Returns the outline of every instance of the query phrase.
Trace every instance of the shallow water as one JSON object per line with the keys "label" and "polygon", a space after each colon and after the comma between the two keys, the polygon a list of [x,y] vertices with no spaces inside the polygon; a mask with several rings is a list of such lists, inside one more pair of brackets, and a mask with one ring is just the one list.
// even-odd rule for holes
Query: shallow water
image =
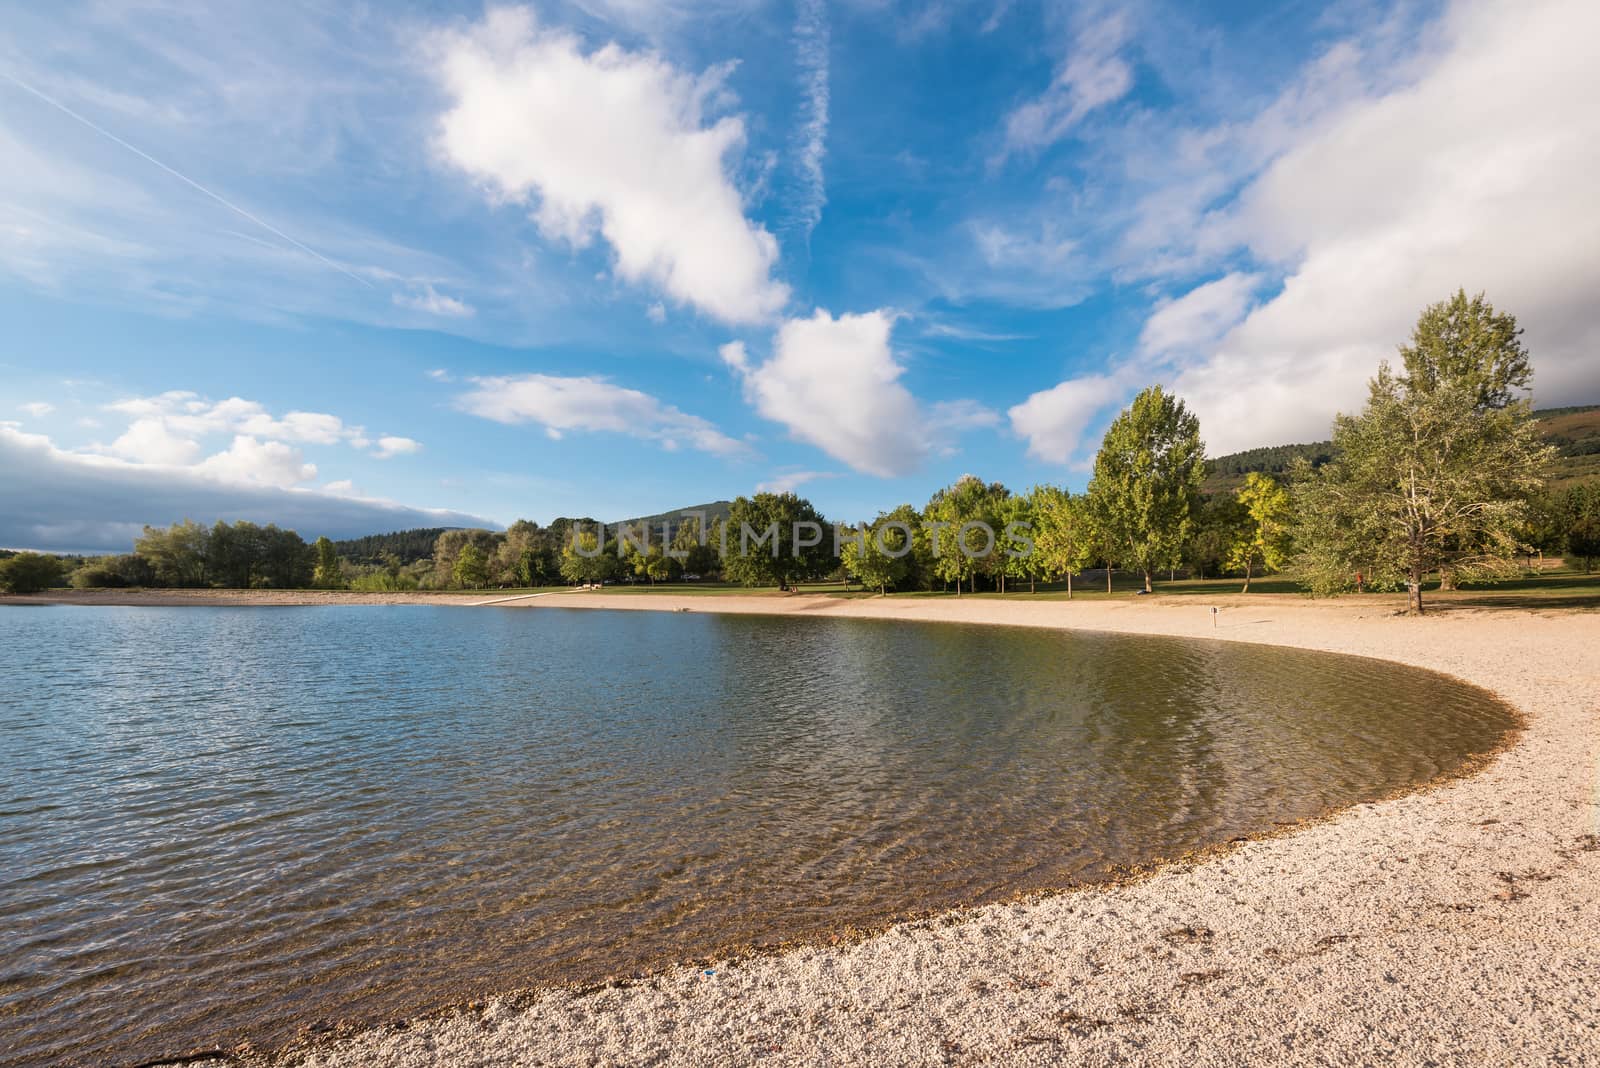
{"label": "shallow water", "polygon": [[1109,868],[1176,854],[1422,782],[1496,746],[1512,720],[1486,693],[1443,677],[1370,660],[1225,643],[967,626],[742,616],[410,606],[291,608],[0,607],[0,1063],[128,1063],[246,1039],[268,1046],[334,1020],[370,1022],[517,986],[626,973],[739,945],[810,936],[915,912],[1104,877]]}

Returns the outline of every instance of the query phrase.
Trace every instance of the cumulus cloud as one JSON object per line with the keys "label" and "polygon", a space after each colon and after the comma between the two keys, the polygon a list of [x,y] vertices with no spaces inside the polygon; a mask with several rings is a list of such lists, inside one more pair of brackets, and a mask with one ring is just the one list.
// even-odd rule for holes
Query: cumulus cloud
{"label": "cumulus cloud", "polygon": [[[1367,380],[1407,337],[1421,308],[1465,287],[1520,317],[1533,358],[1535,398],[1542,405],[1600,402],[1600,324],[1592,312],[1600,288],[1600,216],[1594,212],[1591,175],[1600,169],[1600,116],[1587,104],[1600,90],[1588,43],[1600,32],[1600,7],[1575,0],[1528,6],[1458,0],[1428,30],[1426,51],[1394,62],[1383,79],[1364,72],[1360,49],[1348,42],[1335,46],[1253,121],[1232,128],[1193,132],[1189,144],[1235,146],[1258,161],[1236,199],[1200,214],[1178,189],[1173,215],[1146,214],[1138,242],[1184,272],[1249,257],[1255,268],[1232,271],[1159,304],[1147,319],[1136,351],[1098,374],[1066,382],[1012,409],[1013,427],[1029,438],[1031,453],[1056,460],[1071,452],[1096,412],[1153,379],[1166,382],[1197,411],[1210,451],[1223,453],[1266,443],[1324,439],[1336,412],[1360,409]],[[1103,400],[1110,382],[1122,382],[1119,396]]]}
{"label": "cumulus cloud", "polygon": [[31,402],[19,405],[18,409],[35,418],[43,418],[55,410],[53,405],[47,402]]}
{"label": "cumulus cloud", "polygon": [[144,525],[166,525],[185,516],[204,523],[239,520],[280,524],[306,536],[352,537],[378,532],[430,526],[497,526],[481,517],[456,512],[410,507],[389,501],[340,495],[331,484],[325,491],[282,487],[269,482],[237,480],[216,469],[135,463],[120,458],[71,452],[56,448],[47,437],[0,425],[0,499],[7,501],[0,513],[0,546],[58,551],[128,551]]}
{"label": "cumulus cloud", "polygon": [[1008,414],[1012,430],[1027,441],[1029,454],[1045,462],[1063,464],[1069,462],[1079,451],[1085,432],[1100,414],[1124,397],[1127,385],[1112,376],[1092,375],[1063,382],[1050,389],[1034,393],[1023,402],[1009,409]]}
{"label": "cumulus cloud", "polygon": [[994,163],[1000,163],[1012,154],[1036,152],[1064,138],[1092,111],[1123,98],[1134,84],[1130,66],[1118,53],[1129,37],[1126,17],[1120,12],[1105,13],[1091,10],[1079,19],[1072,46],[1044,93],[1016,108],[1006,117],[1004,144]]}
{"label": "cumulus cloud", "polygon": [[421,443],[413,439],[402,436],[385,435],[378,438],[374,456],[379,459],[388,459],[396,456],[414,454],[422,449]]}
{"label": "cumulus cloud", "polygon": [[623,387],[598,377],[566,377],[532,374],[470,379],[477,388],[457,398],[458,407],[474,415],[508,424],[530,422],[542,425],[550,438],[559,439],[568,431],[595,431],[619,433],[654,442],[669,450],[687,446],[716,455],[735,456],[747,451],[744,444],[723,434],[709,421],[682,411],[644,392]]}
{"label": "cumulus cloud", "polygon": [[[202,440],[211,436],[245,437],[292,444],[329,446],[343,443],[360,450],[374,446],[364,427],[348,424],[333,414],[295,410],[276,417],[262,404],[235,396],[214,402],[190,391],[170,391],[153,396],[128,398],[105,406],[107,410],[133,417],[128,429],[103,451],[139,462],[167,464],[191,464],[203,451]],[[389,437],[379,440],[377,454],[381,459],[400,451],[415,451],[421,444],[413,442],[412,448],[384,449],[382,441],[411,441],[407,438]],[[280,473],[291,469],[285,462],[274,469]],[[218,460],[224,466],[234,461]]]}
{"label": "cumulus cloud", "polygon": [[314,480],[317,474],[317,466],[305,462],[302,451],[278,441],[263,442],[246,434],[235,437],[228,449],[206,458],[195,467],[196,472],[223,480],[287,488]]}
{"label": "cumulus cloud", "polygon": [[1334,118],[1306,131],[1243,192],[1236,209],[1214,225],[1264,261],[1284,265],[1283,288],[1224,336],[1213,350],[1184,365],[1173,384],[1197,409],[1218,452],[1269,441],[1325,437],[1333,412],[1360,407],[1365,380],[1408,334],[1420,308],[1465,286],[1519,316],[1534,356],[1536,395],[1544,404],[1600,400],[1600,322],[1594,317],[1594,294],[1600,291],[1600,214],[1595,213],[1592,175],[1600,170],[1600,116],[1589,104],[1600,90],[1590,42],[1600,33],[1600,8],[1583,0],[1562,0],[1533,6],[1470,2],[1453,5],[1436,31],[1444,47],[1411,84],[1355,101]]}
{"label": "cumulus cloud", "polygon": [[724,362],[742,378],[747,398],[762,416],[787,426],[793,436],[864,473],[889,477],[914,471],[932,450],[945,445],[945,434],[984,424],[985,410],[975,405],[952,405],[925,411],[900,380],[905,369],[896,361],[890,343],[895,314],[885,310],[835,317],[819,308],[811,318],[785,320],[774,339],[773,354],[764,364],[753,364],[742,342],[731,342],[719,350]]}
{"label": "cumulus cloud", "polygon": [[586,54],[576,36],[539,25],[529,9],[502,7],[469,31],[439,38],[437,74],[453,102],[439,124],[439,148],[446,161],[483,182],[495,196],[513,202],[537,201],[532,216],[545,235],[584,248],[598,233],[610,247],[618,275],[631,282],[650,284],[726,323],[749,323],[769,320],[787,303],[788,288],[771,277],[779,249],[772,234],[746,219],[740,193],[729,176],[730,162],[746,140],[742,118],[711,114],[726,97],[726,66],[697,75],[682,72],[655,54],[631,52],[614,43]]}
{"label": "cumulus cloud", "polygon": [[1261,281],[1259,275],[1235,272],[1214,281],[1203,284],[1174,299],[1160,303],[1146,321],[1140,336],[1140,347],[1146,354],[1153,355],[1195,350],[1215,342],[1243,318]]}

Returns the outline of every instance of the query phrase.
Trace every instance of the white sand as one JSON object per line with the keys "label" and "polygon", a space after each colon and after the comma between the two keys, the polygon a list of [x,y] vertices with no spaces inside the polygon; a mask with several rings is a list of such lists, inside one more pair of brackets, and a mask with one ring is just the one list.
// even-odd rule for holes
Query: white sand
{"label": "white sand", "polygon": [[[1151,599],[1066,603],[952,599],[844,601],[816,597],[756,598],[570,594],[504,606],[799,612],[818,615],[986,622],[1219,638],[1362,654],[1442,670],[1498,693],[1526,714],[1529,726],[1511,749],[1474,776],[1394,800],[1362,805],[1284,836],[1249,842],[1210,858],[1173,864],[1144,880],[903,925],[855,944],[807,948],[700,969],[683,968],[642,983],[586,994],[558,991],[512,998],[246,1062],[376,1066],[586,1064],[928,1064],[1081,1062],[1096,1064],[1600,1064],[1600,723],[1600,613],[1457,610],[1419,620],[1393,617],[1391,599],[1322,604],[1285,598]],[[1226,605],[1213,631],[1210,604]]]}

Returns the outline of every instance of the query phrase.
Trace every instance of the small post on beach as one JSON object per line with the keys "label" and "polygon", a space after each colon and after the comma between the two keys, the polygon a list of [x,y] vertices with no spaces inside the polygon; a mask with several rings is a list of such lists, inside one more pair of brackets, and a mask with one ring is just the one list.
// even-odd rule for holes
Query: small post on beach
{"label": "small post on beach", "polygon": [[1219,608],[1213,605],[1210,610],[1213,623],[1213,629],[1217,629],[1217,621],[1219,612]]}

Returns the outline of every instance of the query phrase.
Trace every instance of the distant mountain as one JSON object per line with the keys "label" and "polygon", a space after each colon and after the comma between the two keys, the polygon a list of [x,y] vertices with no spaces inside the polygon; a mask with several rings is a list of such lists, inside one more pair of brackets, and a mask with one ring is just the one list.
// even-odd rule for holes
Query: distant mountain
{"label": "distant mountain", "polygon": [[[1600,478],[1600,405],[1548,409],[1535,412],[1535,418],[1547,442],[1557,447],[1559,454],[1551,482],[1557,486]],[[1231,492],[1243,484],[1246,474],[1258,471],[1281,477],[1296,459],[1304,457],[1316,468],[1334,457],[1332,442],[1323,442],[1261,447],[1209,459],[1203,493]]]}

